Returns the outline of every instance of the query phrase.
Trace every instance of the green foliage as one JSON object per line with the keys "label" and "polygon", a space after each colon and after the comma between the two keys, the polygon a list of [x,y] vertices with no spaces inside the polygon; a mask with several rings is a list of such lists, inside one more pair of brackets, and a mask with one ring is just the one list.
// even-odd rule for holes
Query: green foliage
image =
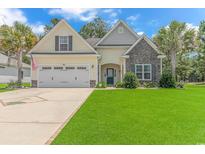
{"label": "green foliage", "polygon": [[166,27],[164,27],[160,29],[153,39],[159,48],[159,49],[162,53],[166,55],[166,58],[162,61],[166,64],[163,65],[166,66],[166,70],[167,68],[171,68],[172,74],[175,78],[175,75],[182,75],[180,74],[176,74],[176,70],[178,59],[182,59],[179,57],[182,56],[188,52],[193,52],[196,46],[195,44],[196,42],[196,32],[193,28],[189,28],[186,23],[183,22],[173,21]]}
{"label": "green foliage", "polygon": [[107,86],[106,82],[98,82],[96,86],[96,88],[106,88]]}
{"label": "green foliage", "polygon": [[124,83],[120,81],[117,81],[115,85],[116,88],[123,88],[124,87]]}
{"label": "green foliage", "polygon": [[82,37],[86,39],[89,38],[102,38],[108,31],[108,26],[106,22],[102,19],[99,17],[96,18],[92,21],[83,26],[80,30],[80,32],[79,32]]}
{"label": "green foliage", "polygon": [[205,20],[204,20],[200,22],[198,34],[197,46],[197,50],[199,54],[198,55],[197,62],[196,60],[195,64],[197,67],[195,68],[195,72],[196,71],[200,81],[205,81]]}
{"label": "green foliage", "polygon": [[182,82],[177,82],[176,84],[176,88],[184,88],[184,83]]}
{"label": "green foliage", "polygon": [[4,52],[8,52],[12,55],[16,56],[17,60],[17,66],[18,78],[18,82],[21,83],[21,73],[20,73],[22,69],[22,54],[24,54],[28,52],[37,42],[37,38],[35,34],[33,33],[31,28],[28,26],[24,24],[19,22],[16,22],[12,25],[14,26],[10,26],[4,25],[0,27],[1,42],[0,43],[1,48]]}
{"label": "green foliage", "polygon": [[32,31],[32,29],[28,26],[19,22],[15,22],[13,26],[10,26],[4,25],[0,27],[0,35],[2,36],[1,43],[1,50],[5,51],[10,51],[10,53],[15,55],[16,54],[21,51],[27,52],[35,45],[37,41],[37,37],[36,36]]}
{"label": "green foliage", "polygon": [[154,82],[144,82],[143,85],[145,88],[154,88],[158,87],[158,83]]}
{"label": "green foliage", "polygon": [[18,82],[10,81],[8,84],[7,88],[13,89],[14,88],[22,87],[22,85]]}
{"label": "green foliage", "polygon": [[161,77],[159,82],[159,86],[163,88],[175,88],[176,86],[175,80],[172,75],[170,71],[164,71]]}
{"label": "green foliage", "polygon": [[124,77],[123,81],[124,85],[125,88],[129,88],[134,89],[132,88],[137,88],[137,87],[139,84],[138,80],[136,76],[133,72],[127,72]]}
{"label": "green foliage", "polygon": [[16,88],[27,88],[31,87],[31,84],[29,83],[20,83],[16,81],[10,81],[10,82],[6,84],[5,88],[13,89]]}
{"label": "green foliage", "polygon": [[22,61],[23,62],[30,65],[31,64],[31,60],[28,56],[24,55],[23,54]]}
{"label": "green foliage", "polygon": [[45,25],[44,30],[44,35],[41,36],[41,38],[51,30],[60,20],[59,18],[52,18],[50,21],[50,23]]}

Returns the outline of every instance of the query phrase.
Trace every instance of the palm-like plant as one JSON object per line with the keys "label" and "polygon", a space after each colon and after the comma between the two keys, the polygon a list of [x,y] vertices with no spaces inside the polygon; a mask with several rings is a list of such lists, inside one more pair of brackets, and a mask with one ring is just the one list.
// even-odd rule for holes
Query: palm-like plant
{"label": "palm-like plant", "polygon": [[176,63],[177,57],[176,59],[177,54],[181,54],[181,52],[187,52],[193,50],[195,46],[195,30],[187,27],[186,23],[176,22],[178,21],[172,21],[169,25],[169,26],[161,28],[157,34],[158,35],[155,35],[153,39],[158,46],[161,52],[163,52],[166,56],[167,54],[167,59],[171,64],[171,68],[172,74],[175,78],[176,74]]}
{"label": "palm-like plant", "polygon": [[21,23],[17,22],[15,22],[13,26],[10,26],[4,25],[0,27],[1,44],[1,48],[3,51],[10,52],[10,54],[12,54],[16,56],[17,60],[18,79],[18,81],[21,85],[22,79],[21,81],[22,63],[22,56],[23,52],[26,53],[36,44],[37,40],[37,38],[30,27]]}

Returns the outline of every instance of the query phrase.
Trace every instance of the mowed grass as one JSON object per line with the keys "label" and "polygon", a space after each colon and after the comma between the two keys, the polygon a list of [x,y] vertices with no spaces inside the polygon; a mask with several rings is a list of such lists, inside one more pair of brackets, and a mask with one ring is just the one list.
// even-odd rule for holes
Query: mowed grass
{"label": "mowed grass", "polygon": [[[6,83],[0,83],[0,93],[3,92],[11,91],[12,90],[16,90],[14,89],[8,88],[8,84]],[[31,87],[31,84],[29,83],[22,83],[22,87],[23,86],[28,88]]]}
{"label": "mowed grass", "polygon": [[96,145],[103,144],[109,145],[124,144],[144,144],[148,145],[159,144],[205,144],[205,85],[197,86],[189,85],[184,89],[148,89],[126,90],[98,90],[94,91],[81,108],[74,116],[55,139],[52,144],[92,144]]}

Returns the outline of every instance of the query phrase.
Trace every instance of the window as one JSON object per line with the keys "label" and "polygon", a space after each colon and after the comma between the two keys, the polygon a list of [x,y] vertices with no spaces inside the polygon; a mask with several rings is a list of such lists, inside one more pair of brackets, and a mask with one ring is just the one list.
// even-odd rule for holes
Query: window
{"label": "window", "polygon": [[151,80],[151,64],[136,64],[135,67],[135,71],[136,75],[139,80]]}
{"label": "window", "polygon": [[68,36],[59,36],[59,47],[60,51],[68,51],[69,41],[69,40]]}
{"label": "window", "polygon": [[123,27],[122,26],[118,28],[118,33],[123,33],[124,31]]}

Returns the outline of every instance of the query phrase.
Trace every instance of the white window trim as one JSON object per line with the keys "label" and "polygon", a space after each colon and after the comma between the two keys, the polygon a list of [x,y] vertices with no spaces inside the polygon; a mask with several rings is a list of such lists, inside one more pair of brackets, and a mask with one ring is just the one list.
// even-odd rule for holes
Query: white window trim
{"label": "white window trim", "polygon": [[[136,67],[137,65],[140,66],[138,65],[142,66],[142,79],[140,79],[138,80],[145,81],[151,81],[152,79],[152,65],[150,64],[135,64],[135,76],[137,72],[136,71]],[[144,73],[148,73],[149,72],[144,72],[144,67],[145,65],[149,65],[150,67],[150,79],[144,79]]]}
{"label": "white window trim", "polygon": [[62,51],[60,47],[61,44],[66,44],[66,43],[61,43],[60,41],[60,37],[67,37],[67,46],[67,50],[65,51],[69,51],[69,36],[65,36],[61,35],[63,36],[59,36],[59,51]]}

